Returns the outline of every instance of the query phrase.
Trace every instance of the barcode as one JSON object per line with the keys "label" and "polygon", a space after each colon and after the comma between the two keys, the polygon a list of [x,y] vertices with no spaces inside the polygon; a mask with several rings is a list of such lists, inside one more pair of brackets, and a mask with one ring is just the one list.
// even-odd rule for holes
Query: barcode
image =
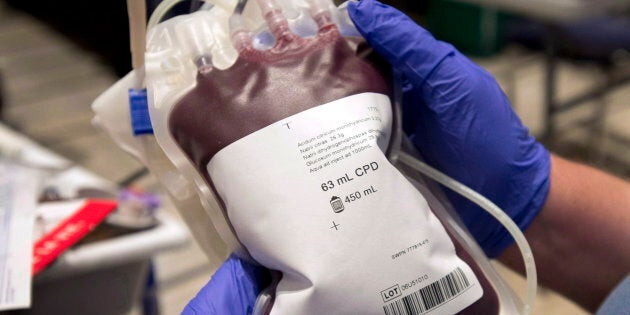
{"label": "barcode", "polygon": [[453,272],[423,288],[400,299],[384,306],[384,311],[386,315],[413,315],[422,314],[431,310],[453,298],[471,285],[462,270],[458,267]]}

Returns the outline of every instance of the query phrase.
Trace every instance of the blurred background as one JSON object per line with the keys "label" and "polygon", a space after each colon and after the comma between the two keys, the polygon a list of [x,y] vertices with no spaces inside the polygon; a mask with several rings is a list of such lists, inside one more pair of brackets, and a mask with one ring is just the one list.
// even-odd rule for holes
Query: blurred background
{"label": "blurred background", "polygon": [[[630,1],[545,0],[431,0],[423,1],[399,0],[386,2],[406,12],[440,39],[451,43],[495,76],[512,102],[514,108],[530,131],[551,150],[563,156],[590,164],[626,179],[630,178]],[[131,69],[126,5],[124,1],[95,2],[72,0],[52,1],[0,0],[0,123],[58,155],[111,182],[132,186],[145,192],[161,194],[156,180],[144,172],[140,164],[121,150],[105,135],[94,128],[89,121],[94,117],[89,105],[103,92]],[[122,314],[178,314],[184,306],[210,278],[214,268],[195,242],[181,242],[170,251],[156,251],[147,256],[148,264],[136,272],[141,275],[123,276],[107,271],[104,277],[88,280],[95,286],[105,286],[116,278],[132,287],[111,289],[123,292],[128,289],[129,302],[117,309]],[[584,310],[551,291],[541,289],[534,314],[587,314]],[[524,288],[524,280],[496,263],[500,270],[518,290]],[[107,305],[105,298],[86,291],[75,298],[89,300],[97,304]],[[176,221],[181,220],[164,197],[165,206],[159,208]],[[32,313],[36,314],[39,296],[35,293]],[[77,280],[69,276],[54,278],[58,282]],[[48,284],[35,281],[35,290]],[[13,313],[32,314],[28,310]],[[76,303],[76,300],[67,300],[62,303]]]}

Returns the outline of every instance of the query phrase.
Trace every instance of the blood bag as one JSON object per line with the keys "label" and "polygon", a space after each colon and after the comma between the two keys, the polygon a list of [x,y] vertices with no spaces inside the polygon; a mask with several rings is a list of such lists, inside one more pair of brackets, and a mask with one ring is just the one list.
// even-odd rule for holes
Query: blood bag
{"label": "blood bag", "polygon": [[226,244],[241,257],[264,266],[277,275],[263,306],[257,307],[262,313],[281,314],[515,314],[524,307],[498,275],[455,215],[439,189],[404,159],[419,153],[405,141],[399,126],[397,86],[389,69],[354,30],[344,6],[336,7],[327,0],[293,1],[256,0],[234,3],[174,18],[154,26],[148,33],[145,70],[150,112],[157,141],[177,170],[194,185],[210,219]]}

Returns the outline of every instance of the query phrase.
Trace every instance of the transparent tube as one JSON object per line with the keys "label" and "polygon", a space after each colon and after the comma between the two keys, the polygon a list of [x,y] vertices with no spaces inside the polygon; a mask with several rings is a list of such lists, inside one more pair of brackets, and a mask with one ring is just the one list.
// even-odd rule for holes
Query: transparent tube
{"label": "transparent tube", "polygon": [[144,62],[144,55],[146,32],[146,9],[145,0],[127,0],[128,14],[130,34],[130,44],[132,59],[132,68],[137,69],[143,66]]}
{"label": "transparent tube", "polygon": [[160,22],[167,12],[171,9],[177,4],[184,1],[185,0],[164,0],[157,6],[153,13],[152,13],[147,25],[147,30],[151,29]]}
{"label": "transparent tube", "polygon": [[[168,11],[174,7],[178,3],[185,1],[186,0],[164,0],[157,6],[151,15],[147,25],[147,30],[151,29],[161,21]],[[226,0],[215,0],[211,1],[207,0],[201,0],[211,6],[217,6],[221,7],[227,11],[230,11],[233,6],[232,3],[234,1]],[[208,9],[208,6],[202,6],[201,9]]]}
{"label": "transparent tube", "polygon": [[527,280],[527,286],[526,297],[524,304],[523,314],[530,314],[534,304],[537,290],[537,276],[535,264],[531,249],[520,228],[497,206],[489,200],[473,190],[435,169],[423,162],[403,152],[399,152],[398,161],[424,174],[428,177],[438,182],[461,195],[467,198],[482,208],[494,217],[505,227],[515,240],[521,252],[525,264]]}

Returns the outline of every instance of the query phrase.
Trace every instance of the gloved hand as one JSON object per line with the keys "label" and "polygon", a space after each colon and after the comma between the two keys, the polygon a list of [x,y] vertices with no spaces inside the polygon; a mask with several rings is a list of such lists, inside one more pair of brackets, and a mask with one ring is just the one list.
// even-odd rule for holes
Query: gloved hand
{"label": "gloved hand", "polygon": [[269,273],[265,268],[253,265],[240,259],[232,254],[221,266],[215,273],[211,280],[203,287],[196,297],[191,300],[182,312],[185,315],[240,315],[251,314],[258,294],[267,284],[269,277]]}
{"label": "gloved hand", "polygon": [[[433,36],[399,11],[373,0],[348,3],[348,11],[357,28],[373,48],[395,68],[403,74],[403,128],[428,163],[488,198],[501,207],[523,231],[539,212],[545,201],[549,188],[550,156],[546,149],[530,135],[512,109],[508,100],[492,76],[469,60],[449,44],[436,40]],[[447,191],[447,196],[473,235],[489,257],[496,257],[514,241],[508,232],[491,216],[468,200],[453,192]]]}

